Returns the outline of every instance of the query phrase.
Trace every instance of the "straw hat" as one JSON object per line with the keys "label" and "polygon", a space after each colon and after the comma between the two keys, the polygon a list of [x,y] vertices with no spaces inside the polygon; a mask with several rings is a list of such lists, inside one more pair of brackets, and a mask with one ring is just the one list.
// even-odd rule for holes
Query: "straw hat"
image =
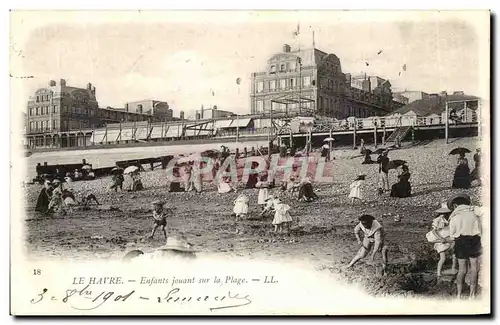
{"label": "straw hat", "polygon": [[52,182],[52,184],[59,184],[62,182],[58,179],[54,179]]}
{"label": "straw hat", "polygon": [[448,213],[452,212],[448,207],[447,202],[442,202],[441,207],[438,209],[434,211],[437,213]]}
{"label": "straw hat", "polygon": [[459,198],[462,198],[468,200],[470,203],[471,199],[470,196],[464,193],[459,193],[461,194],[457,194],[448,199],[447,203],[447,207],[451,210],[453,209],[453,201],[454,201]]}
{"label": "straw hat", "polygon": [[186,241],[177,237],[169,237],[168,236],[167,241],[165,246],[158,248],[162,251],[169,250],[185,252],[195,252],[195,250],[191,247],[193,246]]}

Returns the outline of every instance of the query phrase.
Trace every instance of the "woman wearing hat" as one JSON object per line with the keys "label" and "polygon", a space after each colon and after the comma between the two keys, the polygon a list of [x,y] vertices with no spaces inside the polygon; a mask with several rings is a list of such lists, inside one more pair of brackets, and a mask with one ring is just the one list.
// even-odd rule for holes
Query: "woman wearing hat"
{"label": "woman wearing hat", "polygon": [[39,194],[36,205],[35,211],[42,213],[46,213],[48,211],[48,207],[52,196],[52,193],[53,189],[49,180],[45,180],[44,185],[42,189]]}
{"label": "woman wearing hat", "polygon": [[452,186],[454,188],[460,188],[465,189],[470,188],[471,182],[470,170],[467,159],[464,152],[461,152],[457,162],[457,166],[455,170]]}
{"label": "woman wearing hat", "polygon": [[457,271],[457,260],[453,253],[453,249],[454,243],[450,236],[449,225],[449,221],[450,215],[452,211],[448,207],[446,202],[444,202],[441,207],[435,211],[439,216],[433,220],[432,225],[432,230],[427,234],[427,238],[430,242],[434,243],[434,248],[437,252],[440,258],[437,265],[437,278],[441,277],[442,268],[446,260],[447,253],[452,253],[452,266],[451,273],[456,275]]}
{"label": "woman wearing hat", "polygon": [[359,175],[350,186],[350,191],[349,198],[351,198],[351,204],[355,204],[356,199],[362,202],[363,197],[362,192],[362,187],[365,181],[365,179],[366,175]]}
{"label": "woman wearing hat", "polygon": [[398,177],[399,181],[396,183],[392,185],[390,196],[392,197],[403,198],[410,197],[411,195],[411,184],[409,181],[411,174],[409,171],[409,167],[407,165],[403,165],[402,168],[402,172]]}
{"label": "woman wearing hat", "polygon": [[[358,218],[359,222],[354,229],[354,232],[358,243],[361,247],[355,256],[347,266],[347,269],[352,267],[357,262],[367,256],[373,245],[373,250],[371,256],[371,260],[374,261],[375,256],[378,251],[381,251],[383,263],[383,272],[385,273],[388,261],[388,249],[385,243],[385,234],[382,226],[372,215],[364,214]],[[359,236],[363,234],[363,239]]]}

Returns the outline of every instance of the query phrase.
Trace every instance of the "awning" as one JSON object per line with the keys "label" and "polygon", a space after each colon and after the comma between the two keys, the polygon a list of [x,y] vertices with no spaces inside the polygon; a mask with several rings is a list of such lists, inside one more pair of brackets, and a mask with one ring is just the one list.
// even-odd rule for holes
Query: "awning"
{"label": "awning", "polygon": [[149,127],[138,127],[135,134],[135,139],[138,140],[145,140],[148,138],[149,132],[150,131]]}
{"label": "awning", "polygon": [[168,138],[175,138],[180,136],[181,134],[182,136],[182,129],[180,125],[170,125],[166,131],[165,133],[165,137]]}
{"label": "awning", "polygon": [[104,130],[102,131],[94,131],[91,137],[90,142],[93,143],[99,143],[103,142],[104,138],[106,134],[106,131]]}
{"label": "awning", "polygon": [[214,126],[215,129],[227,128],[230,127],[233,122],[233,120],[229,120],[231,119],[227,120],[219,120],[215,121]]}
{"label": "awning", "polygon": [[246,128],[250,122],[251,120],[251,118],[246,118],[244,119],[235,119],[231,125],[231,127],[233,127]]}
{"label": "awning", "polygon": [[106,142],[115,142],[117,141],[120,134],[120,130],[110,130],[108,129],[106,140]]}
{"label": "awning", "polygon": [[[161,127],[163,126],[154,126],[151,132],[150,137],[152,139],[163,138],[164,128]],[[165,127],[166,129],[166,126]]]}
{"label": "awning", "polygon": [[133,140],[133,129],[130,127],[126,128],[122,128],[121,136],[120,140],[123,141]]}

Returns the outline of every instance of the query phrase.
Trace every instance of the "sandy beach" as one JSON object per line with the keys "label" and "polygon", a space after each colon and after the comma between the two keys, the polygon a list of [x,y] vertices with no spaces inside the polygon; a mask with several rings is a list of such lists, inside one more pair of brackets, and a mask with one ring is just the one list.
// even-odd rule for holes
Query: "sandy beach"
{"label": "sandy beach", "polygon": [[[447,296],[453,294],[453,282],[435,283],[435,269],[438,256],[425,238],[440,203],[455,193],[465,192],[480,206],[481,187],[475,186],[466,190],[451,189],[451,185],[457,157],[448,155],[450,150],[459,146],[469,148],[473,153],[478,145],[477,138],[453,139],[449,145],[440,140],[413,145],[403,143],[403,148],[389,152],[389,158],[407,160],[411,173],[412,197],[401,199],[390,198],[387,194],[380,196],[376,192],[378,165],[364,165],[358,150],[336,150],[334,162],[328,163],[325,173],[333,177],[333,182],[314,184],[320,200],[310,203],[288,200],[292,213],[301,219],[289,236],[272,234],[271,219],[252,220],[258,213],[257,198],[258,190],[247,190],[239,183],[238,193],[218,194],[213,184],[205,183],[203,193],[169,193],[165,170],[148,171],[141,174],[145,190],[137,192],[115,192],[108,189],[111,184],[110,177],[71,183],[67,186],[78,195],[94,193],[102,204],[85,211],[78,210],[67,216],[44,217],[36,214],[34,208],[41,185],[26,185],[26,213],[25,217],[27,246],[31,258],[76,259],[98,259],[121,258],[127,251],[136,248],[149,252],[165,243],[159,232],[153,240],[147,238],[152,228],[151,202],[156,199],[164,199],[169,207],[175,207],[174,215],[168,220],[168,235],[184,234],[203,254],[250,259],[271,259],[276,260],[299,259],[306,260],[319,269],[345,276],[348,281],[363,281],[371,293],[385,293]],[[377,273],[374,266],[361,261],[351,272],[341,271],[359,248],[352,232],[358,218],[363,213],[370,213],[383,223],[391,246],[389,276],[372,282]],[[231,215],[234,200],[240,192],[250,196],[250,219],[236,223]],[[367,174],[363,204],[351,206],[348,197],[350,184],[358,174]],[[35,161],[42,161],[66,163],[72,159],[81,160],[77,152],[61,155],[52,151],[42,156],[34,155],[28,158],[31,165]],[[164,148],[148,147],[140,155],[151,156],[163,154]],[[133,150],[117,149],[123,159],[139,158]],[[94,164],[104,164],[104,159],[96,155],[89,159]],[[389,177],[391,185],[397,181],[397,172],[391,169]],[[473,159],[469,154],[469,166],[473,168]],[[401,222],[395,222],[394,215],[401,216]]]}

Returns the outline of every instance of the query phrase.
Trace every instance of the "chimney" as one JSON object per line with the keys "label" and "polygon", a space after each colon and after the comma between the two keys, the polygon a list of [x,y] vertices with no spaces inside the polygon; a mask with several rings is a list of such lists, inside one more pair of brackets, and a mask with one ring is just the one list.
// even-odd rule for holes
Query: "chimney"
{"label": "chimney", "polygon": [[61,87],[65,87],[66,85],[66,80],[64,79],[60,79],[60,85]]}
{"label": "chimney", "polygon": [[180,119],[184,120],[184,111],[180,111]]}
{"label": "chimney", "polygon": [[87,85],[87,90],[92,90],[92,84],[89,82]]}
{"label": "chimney", "polygon": [[217,110],[217,106],[215,104],[213,107],[214,110]]}
{"label": "chimney", "polygon": [[125,103],[124,107],[127,112],[129,111],[129,104],[127,103]]}
{"label": "chimney", "polygon": [[201,105],[201,118],[205,117],[204,116],[204,107],[205,106]]}
{"label": "chimney", "polygon": [[283,52],[287,53],[291,52],[291,48],[290,45],[286,44],[284,44],[283,47]]}
{"label": "chimney", "polygon": [[52,86],[56,86],[56,82],[54,80],[50,80],[49,82],[49,86],[52,87]]}
{"label": "chimney", "polygon": [[96,91],[96,87],[94,86],[92,86],[91,92],[95,97]]}

